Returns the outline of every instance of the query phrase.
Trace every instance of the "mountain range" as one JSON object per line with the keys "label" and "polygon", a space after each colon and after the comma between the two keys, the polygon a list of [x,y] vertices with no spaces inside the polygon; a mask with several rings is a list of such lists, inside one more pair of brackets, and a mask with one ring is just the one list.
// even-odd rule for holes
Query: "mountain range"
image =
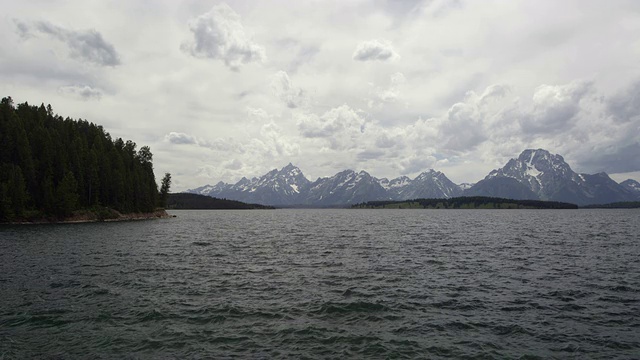
{"label": "mountain range", "polygon": [[448,198],[462,196],[486,196],[522,200],[543,200],[567,202],[579,205],[602,204],[616,202],[640,200],[640,182],[630,179],[618,184],[603,172],[595,174],[581,174],[574,172],[561,156],[542,149],[527,149],[516,158],[510,159],[504,167],[492,171],[483,179],[475,184],[455,184],[441,172],[431,169],[420,174],[413,179],[403,176],[390,180],[386,178],[378,179],[363,171],[344,170],[331,177],[318,178],[313,183],[303,175],[302,171],[291,163],[279,170],[275,169],[260,177],[250,179],[244,178],[234,184],[221,182],[192,189],[186,192],[221,198],[274,206],[303,206],[318,207],[345,206],[368,201],[383,200],[402,200],[422,198]]}

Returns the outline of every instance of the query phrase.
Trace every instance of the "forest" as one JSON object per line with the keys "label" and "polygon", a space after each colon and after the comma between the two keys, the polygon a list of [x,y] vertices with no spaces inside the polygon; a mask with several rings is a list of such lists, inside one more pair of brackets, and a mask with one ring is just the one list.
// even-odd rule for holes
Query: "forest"
{"label": "forest", "polygon": [[600,208],[609,209],[607,208],[623,209],[640,208],[640,201],[637,201],[633,202],[618,202],[606,204],[587,205],[582,208],[594,208],[592,209]]}
{"label": "forest", "polygon": [[243,202],[225,199],[221,199],[198,194],[184,193],[169,194],[167,205],[167,209],[192,209],[196,210],[211,209],[219,210],[228,209],[273,209],[275,207],[257,204],[248,204]]}
{"label": "forest", "polygon": [[165,174],[159,191],[153,170],[152,153],[147,145],[137,150],[136,142],[119,138],[114,139],[100,126],[81,119],[75,120],[54,114],[50,105],[31,106],[27,102],[15,106],[11,97],[4,97],[0,104],[0,222],[27,221],[33,219],[50,218],[65,219],[81,209],[113,209],[123,214],[150,212],[159,206],[165,206],[171,180],[170,174]]}
{"label": "forest", "polygon": [[518,200],[489,197],[457,197],[446,199],[420,199],[401,201],[374,201],[353,205],[353,208],[394,208],[392,209],[407,208],[438,209],[576,209],[579,207],[574,204],[550,201],[530,200]]}

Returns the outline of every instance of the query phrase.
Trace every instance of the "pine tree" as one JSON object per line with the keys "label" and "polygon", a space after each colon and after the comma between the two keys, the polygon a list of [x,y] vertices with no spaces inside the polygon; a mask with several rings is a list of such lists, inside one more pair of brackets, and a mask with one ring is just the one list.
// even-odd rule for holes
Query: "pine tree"
{"label": "pine tree", "polygon": [[171,177],[170,173],[165,173],[165,174],[161,182],[160,195],[160,206],[166,209],[168,196],[171,184]]}
{"label": "pine tree", "polygon": [[[136,153],[136,142],[113,139],[102,127],[81,119],[77,121],[54,114],[51,105],[32,106],[25,102],[16,106],[10,96],[0,100],[0,221],[7,221],[28,213],[38,213],[42,216],[69,216],[77,209],[100,205],[112,208],[124,213],[138,211],[151,211],[160,201],[152,163],[153,157],[149,146],[143,146]],[[170,181],[170,176],[164,188],[166,198]]]}
{"label": "pine tree", "polygon": [[77,182],[72,172],[68,171],[56,189],[56,215],[63,217],[72,215],[74,210],[76,210],[78,205]]}

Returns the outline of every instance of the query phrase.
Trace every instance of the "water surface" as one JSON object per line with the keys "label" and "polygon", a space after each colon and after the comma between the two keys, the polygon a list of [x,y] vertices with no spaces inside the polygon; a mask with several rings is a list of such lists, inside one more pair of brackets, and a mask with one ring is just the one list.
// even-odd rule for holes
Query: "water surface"
{"label": "water surface", "polygon": [[0,226],[0,359],[40,357],[49,358],[389,358],[634,358],[640,354],[640,211],[634,210],[278,210],[270,211],[174,211],[178,218],[118,223],[14,226]]}

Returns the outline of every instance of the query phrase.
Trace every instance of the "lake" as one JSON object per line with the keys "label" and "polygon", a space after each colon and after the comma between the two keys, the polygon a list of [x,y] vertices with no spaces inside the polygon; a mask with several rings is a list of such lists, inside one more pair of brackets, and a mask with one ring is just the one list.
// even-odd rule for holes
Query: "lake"
{"label": "lake", "polygon": [[0,359],[47,358],[486,358],[638,358],[640,350],[640,210],[380,210],[316,209],[308,210],[238,211],[171,211],[177,218],[113,223],[10,226],[0,226]]}

